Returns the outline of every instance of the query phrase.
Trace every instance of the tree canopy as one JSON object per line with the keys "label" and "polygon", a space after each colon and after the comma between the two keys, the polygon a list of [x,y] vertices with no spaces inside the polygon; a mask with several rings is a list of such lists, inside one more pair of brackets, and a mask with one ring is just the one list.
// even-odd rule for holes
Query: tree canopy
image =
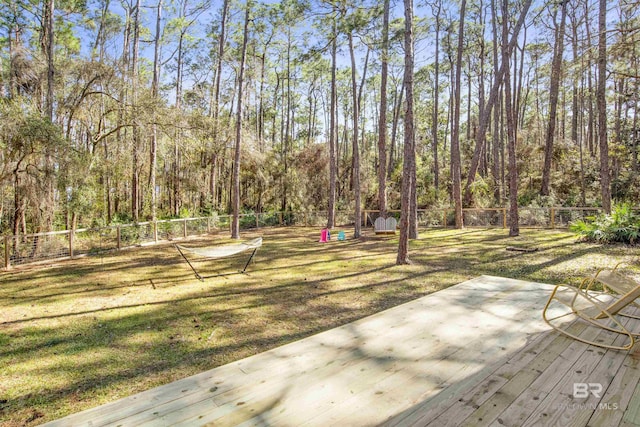
{"label": "tree canopy", "polygon": [[[464,0],[427,0],[413,4],[412,47],[408,61],[404,4],[366,0],[282,0],[278,2],[187,0],[45,0],[29,2],[18,0],[0,4],[0,229],[14,234],[169,217],[240,211],[328,211],[328,225],[333,226],[332,209],[358,213],[363,209],[400,209],[404,180],[411,179],[416,190],[408,195],[419,209],[457,204],[461,207],[577,205],[611,207],[611,199],[637,203],[640,198],[638,171],[640,67],[640,5],[637,0]],[[413,143],[415,175],[403,175],[407,142]],[[407,117],[407,93],[411,100],[411,117]],[[405,63],[414,68],[407,76]]]}

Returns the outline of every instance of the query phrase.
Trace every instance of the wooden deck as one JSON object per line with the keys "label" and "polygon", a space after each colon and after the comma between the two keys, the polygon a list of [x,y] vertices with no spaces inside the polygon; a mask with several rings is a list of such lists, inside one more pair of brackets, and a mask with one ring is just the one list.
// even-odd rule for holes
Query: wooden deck
{"label": "wooden deck", "polygon": [[[47,426],[232,425],[320,426],[407,425],[494,425],[517,426],[527,425],[620,426],[640,425],[640,353],[608,351],[573,341],[549,330],[541,319],[541,310],[552,288],[548,285],[494,277],[482,276],[425,297],[343,326],[194,376],[52,422]],[[614,339],[576,323],[574,331],[602,340]],[[591,383],[588,398],[573,398],[575,383]]]}

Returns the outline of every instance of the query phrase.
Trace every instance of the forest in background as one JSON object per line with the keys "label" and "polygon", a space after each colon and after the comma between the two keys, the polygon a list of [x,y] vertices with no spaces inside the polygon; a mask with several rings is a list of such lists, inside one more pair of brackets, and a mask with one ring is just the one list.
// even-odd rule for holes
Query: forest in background
{"label": "forest in background", "polygon": [[154,219],[229,212],[322,211],[400,208],[403,191],[415,207],[600,206],[610,211],[611,199],[636,203],[640,198],[638,183],[640,0],[421,0],[404,2],[357,0],[284,0],[273,2],[222,0],[17,0],[0,4],[0,232],[17,234]]}

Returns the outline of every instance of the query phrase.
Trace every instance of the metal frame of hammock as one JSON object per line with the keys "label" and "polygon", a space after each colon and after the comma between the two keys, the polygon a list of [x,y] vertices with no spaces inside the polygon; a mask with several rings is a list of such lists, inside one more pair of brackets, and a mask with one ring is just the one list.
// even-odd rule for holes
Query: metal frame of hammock
{"label": "metal frame of hammock", "polygon": [[244,273],[249,265],[258,249],[262,244],[262,238],[260,237],[255,239],[248,241],[235,244],[223,245],[211,247],[197,248],[190,248],[178,245],[174,245],[178,251],[188,264],[198,279],[204,282],[204,277],[201,276],[189,260],[185,255],[184,252],[189,252],[201,257],[213,259],[223,258],[235,255],[242,252],[253,249],[253,250],[249,258],[241,272]]}

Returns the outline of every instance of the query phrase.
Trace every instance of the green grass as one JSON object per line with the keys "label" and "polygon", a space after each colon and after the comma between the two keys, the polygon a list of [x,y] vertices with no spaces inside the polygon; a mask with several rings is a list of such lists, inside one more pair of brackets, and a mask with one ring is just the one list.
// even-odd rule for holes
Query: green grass
{"label": "green grass", "polygon": [[[375,237],[369,230],[363,239],[317,244],[319,230],[297,227],[282,229],[265,229],[245,234],[246,239],[263,234],[264,244],[246,275],[236,273],[247,257],[196,263],[205,277],[219,274],[200,283],[170,244],[155,246],[46,265],[25,267],[0,274],[0,424],[4,426],[34,425],[73,413],[234,361],[337,326],[483,274],[495,275],[548,283],[576,282],[597,268],[627,261],[626,273],[640,273],[636,261],[640,248],[579,243],[571,233],[548,230],[527,230],[517,239],[509,239],[503,229],[428,230],[409,245],[413,265],[395,266],[397,238]],[[227,242],[221,235],[183,243],[196,246]],[[539,251],[530,253],[505,251],[506,246],[538,247]]]}

